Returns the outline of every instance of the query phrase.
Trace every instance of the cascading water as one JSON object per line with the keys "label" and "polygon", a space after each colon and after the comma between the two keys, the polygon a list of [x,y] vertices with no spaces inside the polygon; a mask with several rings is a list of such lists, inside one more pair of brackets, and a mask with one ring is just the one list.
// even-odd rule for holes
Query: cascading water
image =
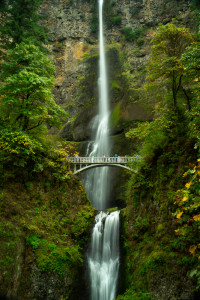
{"label": "cascading water", "polygon": [[95,219],[95,225],[93,229],[91,246],[91,250],[88,257],[88,263],[90,271],[91,287],[91,300],[113,300],[116,295],[116,288],[118,276],[119,262],[119,211],[115,211],[110,214],[104,212],[100,212]]}
{"label": "cascading water", "polygon": [[[118,276],[119,262],[119,211],[115,211],[111,213],[101,211],[96,217],[92,235],[91,248],[88,254],[88,262],[91,285],[91,300],[113,300],[116,295],[116,289]],[[97,157],[110,154],[110,148],[108,130],[109,113],[108,96],[105,52],[104,48],[103,25],[103,0],[99,0],[99,25],[100,29],[99,40],[99,53],[100,57],[99,62],[99,68],[100,70],[98,83],[99,91],[99,115],[97,116],[98,124],[96,132],[96,136],[90,156],[96,156]],[[102,167],[90,171],[86,177],[85,184],[89,198],[94,206],[97,210],[104,210],[109,208],[109,167]]]}
{"label": "cascading water", "polygon": [[[100,29],[99,38],[99,57],[100,55],[99,64],[99,77],[98,81],[99,101],[99,115],[97,116],[98,124],[96,132],[96,137],[91,151],[89,155],[92,156],[99,157],[106,156],[110,154],[110,145],[108,135],[109,108],[108,105],[108,90],[107,86],[106,65],[105,52],[104,48],[103,25],[103,0],[99,0],[99,25]],[[99,210],[103,210],[108,207],[109,199],[109,179],[108,181],[109,174],[109,170],[107,166],[102,168],[97,168],[88,172],[88,175],[85,181],[86,189],[88,193],[88,196],[95,208]]]}

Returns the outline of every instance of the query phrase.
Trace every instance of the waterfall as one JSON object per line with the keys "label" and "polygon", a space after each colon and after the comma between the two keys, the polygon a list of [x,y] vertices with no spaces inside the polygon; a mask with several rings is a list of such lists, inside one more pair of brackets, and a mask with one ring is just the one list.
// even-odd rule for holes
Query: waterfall
{"label": "waterfall", "polygon": [[95,219],[95,225],[93,229],[92,237],[91,248],[88,258],[88,263],[90,271],[91,283],[91,300],[113,300],[116,295],[116,287],[118,275],[119,263],[119,211],[116,211],[109,214],[104,212],[100,212]]}
{"label": "waterfall", "polygon": [[[102,167],[89,171],[85,180],[85,184],[88,196],[91,201],[93,206],[98,210],[101,210],[95,219],[95,224],[93,229],[90,250],[88,253],[88,264],[90,276],[91,292],[91,300],[113,300],[116,295],[116,289],[118,276],[119,262],[119,211],[108,213],[101,211],[109,208],[109,200],[110,196],[109,191],[110,182],[109,177],[109,167]],[[99,101],[99,113],[96,119],[98,122],[96,133],[96,137],[89,155],[98,157],[110,155],[110,148],[108,127],[109,117],[109,107],[107,81],[106,63],[104,46],[103,25],[103,0],[99,0],[99,65],[99,77],[98,81]]]}
{"label": "waterfall", "polygon": [[[89,155],[99,157],[110,155],[110,145],[108,135],[108,126],[109,116],[108,97],[107,78],[106,69],[106,63],[104,46],[103,27],[103,12],[102,14],[103,6],[103,0],[99,0],[99,25],[100,29],[99,34],[99,77],[98,81],[99,103],[99,114],[97,118],[98,123],[95,140],[91,151]],[[93,206],[98,210],[104,210],[108,208],[109,200],[109,167],[104,167],[102,168],[97,168],[88,172],[88,174],[85,180],[85,184],[89,199],[91,199]]]}

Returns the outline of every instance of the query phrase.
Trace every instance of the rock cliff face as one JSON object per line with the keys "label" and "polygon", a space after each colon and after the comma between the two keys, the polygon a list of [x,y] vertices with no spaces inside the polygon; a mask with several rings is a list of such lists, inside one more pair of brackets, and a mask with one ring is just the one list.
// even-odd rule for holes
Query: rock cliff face
{"label": "rock cliff face", "polygon": [[[151,119],[151,107],[141,101],[138,89],[145,80],[145,67],[149,57],[150,49],[149,43],[155,28],[160,23],[168,23],[175,17],[177,22],[187,24],[190,18],[190,13],[189,5],[191,1],[185,0],[172,0],[168,1],[162,0],[137,0],[133,1],[127,0],[114,1],[106,0],[104,5],[105,35],[107,47],[107,56],[111,106],[110,105],[111,115],[110,119],[111,135],[122,134],[131,123],[132,127],[135,121]],[[98,100],[98,90],[97,86],[98,72],[98,30],[97,1],[87,0],[45,0],[41,11],[48,17],[46,22],[51,34],[49,46],[53,53],[57,69],[55,95],[56,102],[65,107],[69,113],[69,117],[60,133],[65,139],[79,142],[91,139],[91,131],[92,121],[97,112]],[[113,148],[119,148],[115,139],[113,139]]]}
{"label": "rock cliff face", "polygon": [[[1,191],[1,197],[0,206],[1,210],[0,225],[0,299],[16,299],[20,300],[31,299],[78,299],[83,300],[88,298],[86,294],[86,286],[83,254],[93,221],[94,211],[91,206],[79,181],[75,178],[65,183],[58,183],[43,174],[30,182],[25,182],[19,178],[5,183],[4,187]],[[81,288],[81,296],[79,293]]]}

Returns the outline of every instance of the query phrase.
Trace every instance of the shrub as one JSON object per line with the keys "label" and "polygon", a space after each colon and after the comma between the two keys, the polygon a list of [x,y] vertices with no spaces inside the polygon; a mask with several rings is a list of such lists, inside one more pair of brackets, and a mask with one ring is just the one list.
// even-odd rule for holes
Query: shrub
{"label": "shrub", "polygon": [[199,0],[192,0],[190,4],[190,6],[193,10],[198,9],[200,9],[200,5]]}
{"label": "shrub", "polygon": [[33,246],[31,247],[35,250],[39,247],[40,243],[41,239],[40,241],[40,236],[36,235],[32,234],[34,235],[31,235],[27,237],[26,238],[26,245],[28,245]]}
{"label": "shrub", "polygon": [[92,33],[96,33],[98,29],[98,23],[99,25],[98,20],[98,18],[96,17],[92,17],[90,20],[90,28]]}
{"label": "shrub", "polygon": [[140,38],[138,38],[137,41],[137,43],[139,47],[143,46],[144,42],[144,39]]}
{"label": "shrub", "polygon": [[138,15],[138,14],[140,10],[140,8],[138,7],[134,7],[131,12],[131,15],[134,16]]}
{"label": "shrub", "polygon": [[114,16],[110,18],[110,20],[113,25],[117,25],[117,26],[121,24],[121,17],[119,16]]}
{"label": "shrub", "polygon": [[149,293],[140,291],[136,291],[132,288],[131,288],[127,290],[124,295],[121,295],[117,297],[117,300],[150,300],[152,299]]}
{"label": "shrub", "polygon": [[122,30],[123,34],[124,32],[125,38],[128,41],[134,41],[138,39],[140,37],[144,30],[143,28],[138,28],[134,30],[132,30],[132,28],[128,26],[126,28],[125,26]]}

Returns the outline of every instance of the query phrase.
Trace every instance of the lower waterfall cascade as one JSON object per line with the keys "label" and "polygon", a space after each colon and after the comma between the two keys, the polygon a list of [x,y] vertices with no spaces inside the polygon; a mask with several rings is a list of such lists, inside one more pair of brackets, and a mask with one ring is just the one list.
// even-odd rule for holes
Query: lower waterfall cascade
{"label": "lower waterfall cascade", "polygon": [[116,286],[118,277],[119,263],[119,211],[116,211],[109,214],[101,211],[95,218],[95,224],[93,229],[91,245],[91,251],[88,257],[88,263],[90,271],[91,283],[91,299],[101,299],[110,300],[115,298],[116,290]]}

